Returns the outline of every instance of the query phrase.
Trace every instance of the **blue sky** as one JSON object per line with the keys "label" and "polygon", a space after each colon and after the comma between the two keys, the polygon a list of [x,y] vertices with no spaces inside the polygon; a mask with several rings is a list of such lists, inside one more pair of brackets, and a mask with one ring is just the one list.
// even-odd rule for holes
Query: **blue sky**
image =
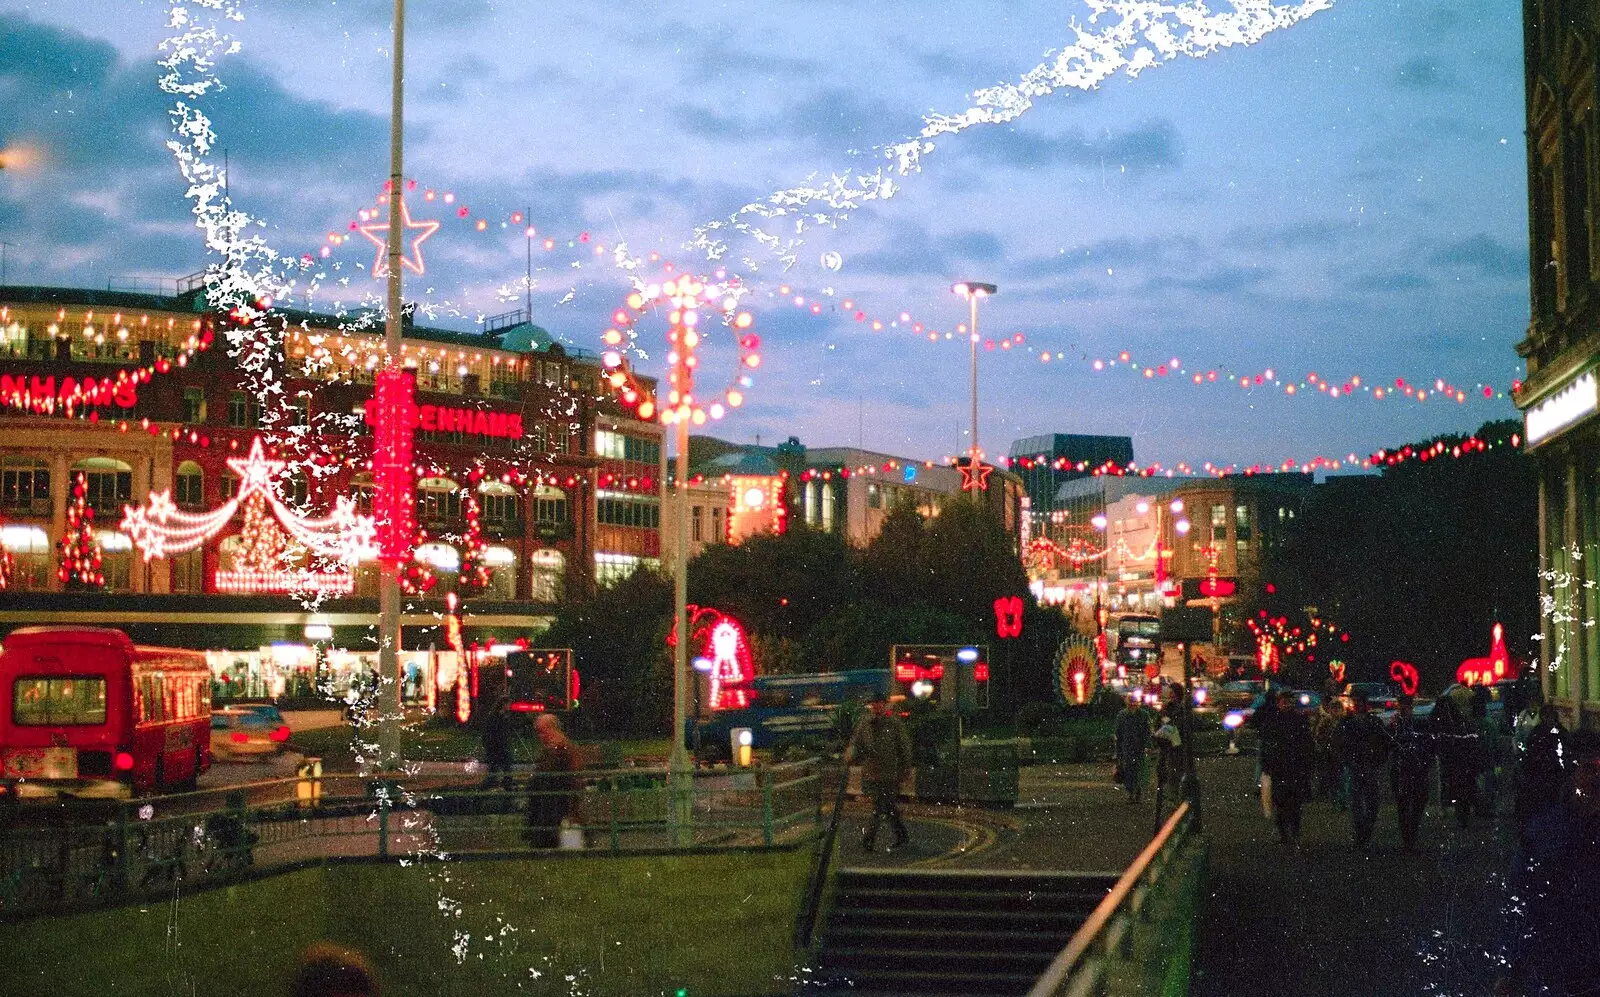
{"label": "blue sky", "polygon": [[[1336,0],[1329,9],[1248,45],[1045,97],[1015,122],[945,136],[894,198],[857,209],[839,228],[809,228],[790,271],[736,239],[726,263],[749,282],[767,357],[748,407],[716,430],[737,440],[797,435],[813,446],[853,444],[928,459],[965,448],[967,355],[959,340],[930,343],[902,328],[871,332],[834,306],[845,297],[877,316],[912,315],[947,331],[965,316],[950,281],[984,278],[1002,289],[983,309],[985,333],[1023,333],[1025,346],[982,356],[980,437],[992,454],[1017,437],[1049,431],[1132,434],[1139,461],[1245,463],[1358,453],[1512,414],[1510,402],[1454,404],[1296,396],[1093,372],[1084,356],[1183,361],[1185,367],[1420,383],[1509,385],[1528,314],[1520,6],[1401,0]],[[924,113],[962,111],[972,90],[1016,79],[1070,40],[1084,3],[813,2],[600,4],[411,0],[408,40],[407,173],[494,221],[524,208],[559,248],[536,255],[535,319],[566,340],[591,349],[627,287],[619,272],[564,244],[577,233],[695,264],[685,245],[696,227],[811,176],[875,167],[874,149],[915,134]],[[12,282],[87,286],[192,273],[206,262],[171,155],[156,63],[169,5],[121,0],[0,0],[0,143],[26,143],[42,154],[29,170],[0,172],[0,226]],[[226,91],[205,105],[229,154],[232,195],[281,252],[312,251],[378,193],[387,170],[388,0],[262,0],[242,4],[241,51],[218,65]],[[483,232],[414,199],[416,215],[446,219],[425,250],[430,272],[406,288],[452,328],[522,303],[497,292],[523,278],[525,240],[513,228]],[[358,239],[332,254],[318,304],[357,303],[375,291],[369,247]],[[821,317],[791,306],[780,285],[826,306]]]}

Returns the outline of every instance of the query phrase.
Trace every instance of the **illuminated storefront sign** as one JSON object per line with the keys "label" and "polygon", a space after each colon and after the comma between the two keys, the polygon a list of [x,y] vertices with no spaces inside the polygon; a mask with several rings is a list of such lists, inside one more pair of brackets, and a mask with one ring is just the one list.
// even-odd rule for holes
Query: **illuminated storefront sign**
{"label": "illuminated storefront sign", "polygon": [[459,432],[499,438],[522,439],[524,432],[521,414],[469,408],[454,408],[429,404],[419,405],[419,428],[425,431]]}
{"label": "illuminated storefront sign", "polygon": [[1600,385],[1593,370],[1580,375],[1542,401],[1527,410],[1525,416],[1527,444],[1531,447],[1541,443],[1600,409]]}
{"label": "illuminated storefront sign", "polygon": [[137,387],[134,380],[85,377],[80,381],[72,377],[37,376],[0,374],[0,400],[8,407],[46,411],[78,405],[108,406],[113,404],[122,408],[134,408],[137,403]]}

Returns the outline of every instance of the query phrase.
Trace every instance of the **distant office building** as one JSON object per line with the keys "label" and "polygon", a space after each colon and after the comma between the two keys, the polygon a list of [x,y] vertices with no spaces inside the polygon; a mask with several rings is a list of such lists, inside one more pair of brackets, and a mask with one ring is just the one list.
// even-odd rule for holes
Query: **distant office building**
{"label": "distant office building", "polygon": [[1134,460],[1131,437],[1069,434],[1058,433],[1028,437],[1014,441],[1009,452],[1010,470],[1020,477],[1029,500],[1030,522],[1028,532],[1032,537],[1047,536],[1053,513],[1058,511],[1055,501],[1056,491],[1066,482],[1092,476],[1095,469],[1110,464],[1124,468]]}

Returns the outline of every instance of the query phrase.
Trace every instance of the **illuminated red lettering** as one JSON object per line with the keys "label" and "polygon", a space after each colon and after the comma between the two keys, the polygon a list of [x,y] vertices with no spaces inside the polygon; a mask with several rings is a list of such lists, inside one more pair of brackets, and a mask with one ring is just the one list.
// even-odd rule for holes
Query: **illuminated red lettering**
{"label": "illuminated red lettering", "polygon": [[438,424],[438,430],[442,432],[449,432],[454,431],[458,428],[457,423],[457,414],[455,410],[441,407],[438,410],[437,420]]}
{"label": "illuminated red lettering", "polygon": [[36,400],[54,396],[56,391],[55,380],[53,376],[42,378],[35,376],[29,378],[29,392]]}
{"label": "illuminated red lettering", "polygon": [[482,410],[478,410],[475,414],[472,421],[472,432],[481,435],[489,435],[490,431],[490,426],[487,413]]}
{"label": "illuminated red lettering", "polygon": [[438,408],[433,405],[422,405],[419,410],[420,416],[419,422],[420,428],[426,431],[435,431],[437,427]]}
{"label": "illuminated red lettering", "polygon": [[518,413],[513,413],[509,415],[507,435],[513,439],[519,439],[523,437],[524,433],[522,421],[522,416]]}
{"label": "illuminated red lettering", "polygon": [[115,404],[123,408],[134,408],[137,403],[136,385],[131,381],[123,381],[117,383],[114,395]]}
{"label": "illuminated red lettering", "polygon": [[489,415],[489,435],[502,438],[507,436],[507,418],[505,413],[497,412],[491,412]]}

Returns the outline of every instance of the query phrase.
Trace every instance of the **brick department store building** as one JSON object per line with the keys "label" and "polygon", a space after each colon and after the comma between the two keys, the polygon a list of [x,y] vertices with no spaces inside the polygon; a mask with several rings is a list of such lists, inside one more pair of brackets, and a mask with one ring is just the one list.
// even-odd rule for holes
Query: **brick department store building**
{"label": "brick department store building", "polygon": [[[0,539],[14,564],[0,611],[0,633],[20,625],[55,622],[123,626],[138,640],[230,653],[253,674],[271,672],[265,661],[364,648],[376,613],[376,564],[359,564],[342,592],[310,611],[287,592],[244,591],[233,581],[242,514],[192,552],[146,561],[120,528],[123,505],[144,505],[152,493],[167,491],[180,510],[197,513],[223,506],[240,488],[228,460],[243,457],[264,430],[263,406],[228,353],[225,315],[207,308],[199,287],[171,296],[47,287],[0,287]],[[403,640],[409,651],[442,646],[436,614],[453,580],[465,526],[463,495],[477,495],[491,574],[490,589],[467,600],[466,637],[483,641],[538,634],[565,599],[659,562],[661,427],[632,419],[604,395],[596,358],[564,347],[513,312],[470,334],[405,324],[404,359],[415,372],[423,425],[416,434],[417,518],[432,542],[419,550],[441,581],[426,597],[409,599]],[[269,320],[284,332],[275,358],[288,404],[273,432],[313,436],[342,458],[325,477],[289,471],[276,482],[278,496],[322,516],[342,494],[371,509],[370,432],[362,417],[384,349],[381,318],[362,323],[311,312],[274,309]],[[105,592],[65,593],[56,578],[56,545],[64,532],[73,481],[83,473],[104,558]],[[104,387],[68,416],[60,402],[91,380]],[[139,384],[126,375],[142,368],[155,371]]]}

